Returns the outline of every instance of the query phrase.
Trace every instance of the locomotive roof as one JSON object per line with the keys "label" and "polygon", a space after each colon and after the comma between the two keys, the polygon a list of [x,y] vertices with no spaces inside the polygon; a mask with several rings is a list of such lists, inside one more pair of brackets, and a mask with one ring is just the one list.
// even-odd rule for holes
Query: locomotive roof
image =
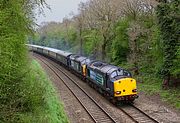
{"label": "locomotive roof", "polygon": [[76,54],[72,54],[70,57],[70,59],[76,60],[75,59],[79,57],[80,57],[80,56]]}
{"label": "locomotive roof", "polygon": [[79,56],[81,57],[76,58],[76,60],[81,62],[86,59],[87,59],[87,58],[83,56]]}
{"label": "locomotive roof", "polygon": [[112,65],[108,65],[104,66],[102,69],[101,67],[101,72],[106,73],[112,73],[114,71],[120,69],[116,66]]}
{"label": "locomotive roof", "polygon": [[107,65],[107,63],[100,61],[99,61],[94,60],[90,62],[89,65],[91,68],[95,69],[95,68],[100,70],[101,68]]}
{"label": "locomotive roof", "polygon": [[[87,58],[88,57],[80,56],[80,55],[76,55],[76,54],[74,54],[70,56],[71,59],[79,62],[83,62],[83,61],[86,62],[86,61],[90,61],[90,59]],[[85,61],[84,60],[85,60]]]}
{"label": "locomotive roof", "polygon": [[122,68],[109,64],[106,63],[101,61],[92,61],[89,65],[91,68],[96,69],[102,72],[103,73],[111,74],[113,71],[120,69],[122,69]]}
{"label": "locomotive roof", "polygon": [[84,64],[88,65],[92,60],[88,58],[86,60],[85,58],[85,63]]}

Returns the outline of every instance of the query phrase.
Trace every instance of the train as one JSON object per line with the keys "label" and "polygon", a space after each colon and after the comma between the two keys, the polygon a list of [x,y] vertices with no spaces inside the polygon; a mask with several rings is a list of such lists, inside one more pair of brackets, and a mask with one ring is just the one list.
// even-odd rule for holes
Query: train
{"label": "train", "polygon": [[64,51],[52,48],[42,46],[27,44],[29,50],[45,56],[50,58],[54,60],[59,63],[67,69],[75,74],[86,82],[92,87],[107,98],[113,103],[116,104],[119,102],[130,102],[132,103],[137,97],[138,99],[136,80],[133,78],[131,73],[125,69],[99,60],[90,59],[90,58]]}

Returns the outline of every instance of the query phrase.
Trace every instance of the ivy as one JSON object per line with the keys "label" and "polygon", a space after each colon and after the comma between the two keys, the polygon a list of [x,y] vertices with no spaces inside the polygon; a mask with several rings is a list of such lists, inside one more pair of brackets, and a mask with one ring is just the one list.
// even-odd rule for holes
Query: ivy
{"label": "ivy", "polygon": [[[176,76],[172,74],[175,72],[173,71],[177,71],[178,68],[174,69],[177,64],[177,62],[174,62],[178,57],[179,54],[177,53],[179,48],[179,42],[180,24],[180,16],[179,18],[180,10],[180,0],[172,0],[168,2],[166,1],[168,0],[165,0],[161,1],[157,8],[157,14],[158,22],[160,29],[163,42],[162,41],[163,46],[163,50],[164,54],[163,59],[163,65],[161,74],[162,74],[165,79],[169,78],[171,76]],[[177,75],[177,72],[176,73]]]}

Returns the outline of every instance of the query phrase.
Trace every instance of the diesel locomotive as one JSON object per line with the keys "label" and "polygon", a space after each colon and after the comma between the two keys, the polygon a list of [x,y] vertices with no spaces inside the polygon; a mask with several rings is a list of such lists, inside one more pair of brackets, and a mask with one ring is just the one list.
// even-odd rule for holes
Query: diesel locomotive
{"label": "diesel locomotive", "polygon": [[74,73],[80,77],[89,84],[89,85],[102,94],[114,103],[121,102],[132,102],[138,97],[137,93],[136,80],[132,78],[132,77],[131,73],[124,69],[120,67],[100,61],[96,60],[93,60],[86,57],[75,54],[68,52],[52,48],[35,45],[31,45],[29,44],[27,45],[29,49],[29,50],[43,55],[47,57],[49,57],[55,60],[63,66]]}

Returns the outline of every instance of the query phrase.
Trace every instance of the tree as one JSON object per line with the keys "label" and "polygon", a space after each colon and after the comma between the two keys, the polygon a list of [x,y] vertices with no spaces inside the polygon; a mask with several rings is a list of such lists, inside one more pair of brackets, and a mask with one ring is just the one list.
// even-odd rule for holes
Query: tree
{"label": "tree", "polygon": [[85,3],[80,2],[82,3],[79,4],[79,8],[80,14],[79,13],[76,17],[75,15],[74,17],[76,24],[77,31],[79,42],[80,40],[80,55],[84,54],[83,53],[83,33],[85,26],[85,9],[86,11],[85,6],[86,8]]}
{"label": "tree", "polygon": [[123,9],[124,10],[122,10],[125,15],[134,20],[136,20],[138,17],[139,16],[153,14],[154,11],[156,6],[157,6],[157,2],[154,0],[124,0]]}
{"label": "tree", "polygon": [[[145,66],[142,62],[146,55],[147,57],[147,53],[152,42],[151,39],[151,29],[155,23],[154,22],[154,9],[157,4],[155,1],[151,0],[125,0],[123,5],[123,10],[122,10],[125,17],[129,23],[129,27],[126,29],[129,31],[127,31],[129,42],[128,40],[129,49],[129,53],[127,54],[128,62],[129,63],[133,65],[136,69],[140,67]],[[140,71],[136,72],[139,73],[139,72]]]}
{"label": "tree", "polygon": [[92,29],[97,29],[99,32],[100,37],[101,35],[101,59],[104,60],[105,60],[106,56],[106,49],[108,44],[114,37],[113,31],[112,31],[114,23],[115,22],[116,22],[119,16],[118,11],[119,6],[118,5],[116,0],[92,0],[87,3],[87,7],[88,7],[86,12],[88,12],[87,15],[89,27],[94,28]]}
{"label": "tree", "polygon": [[180,0],[170,0],[172,1],[166,0],[160,0],[160,3],[157,8],[157,14],[158,22],[161,32],[161,34],[163,42],[163,53],[164,51],[163,58],[163,63],[162,74],[164,79],[163,82],[163,88],[168,88],[170,83],[170,81],[174,76],[179,77],[179,74],[176,73],[176,75],[173,75],[173,72],[180,68],[175,68],[176,65],[177,67],[177,62],[174,62],[178,60],[179,56],[179,43],[180,21],[179,15],[180,11]]}
{"label": "tree", "polygon": [[24,82],[24,78],[26,77],[27,69],[27,53],[25,44],[26,44],[27,39],[27,35],[28,33],[33,31],[32,29],[34,26],[34,15],[33,11],[35,7],[40,5],[43,1],[41,0],[30,0],[26,1],[22,0],[1,0],[0,3],[0,96],[0,110],[1,108],[0,122],[13,122],[13,118],[16,112],[23,112],[24,110],[28,110],[28,107],[27,107],[23,104],[27,102],[24,101],[24,94],[21,88]]}

